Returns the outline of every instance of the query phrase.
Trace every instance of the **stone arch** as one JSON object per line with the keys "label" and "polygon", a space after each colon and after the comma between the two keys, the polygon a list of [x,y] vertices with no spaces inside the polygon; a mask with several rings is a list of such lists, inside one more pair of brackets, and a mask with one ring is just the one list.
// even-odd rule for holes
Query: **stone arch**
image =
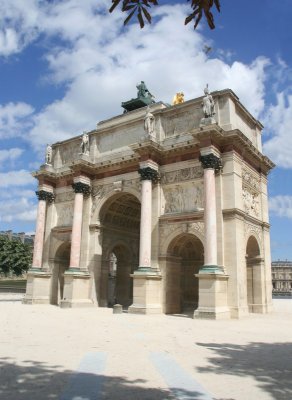
{"label": "stone arch", "polygon": [[163,281],[163,304],[164,312],[174,314],[184,312],[193,312],[198,306],[198,300],[199,292],[198,279],[195,275],[199,272],[199,268],[203,265],[204,259],[204,247],[202,241],[194,234],[186,232],[182,232],[172,238],[169,244],[165,255],[161,257],[161,261]]}
{"label": "stone arch", "polygon": [[64,282],[64,275],[65,271],[69,268],[70,261],[70,257],[71,243],[69,242],[63,242],[56,250],[53,262],[52,276],[51,297],[51,304],[58,305],[63,298]]}
{"label": "stone arch", "polygon": [[96,221],[100,221],[100,214],[103,208],[105,207],[109,200],[120,195],[120,194],[124,194],[127,193],[134,196],[140,203],[141,199],[141,194],[136,188],[132,187],[128,187],[117,193],[113,185],[107,185],[110,186],[107,192],[106,190],[105,193],[100,193],[100,195],[97,194],[92,200],[91,222],[91,223],[95,223]]}
{"label": "stone arch", "polygon": [[105,252],[107,261],[109,265],[108,282],[108,304],[111,306],[117,303],[122,305],[126,308],[132,304],[133,298],[133,283],[131,278],[134,268],[131,249],[125,241],[117,241]]}
{"label": "stone arch", "polygon": [[[107,200],[100,209],[98,218],[102,227],[102,248],[100,290],[100,304],[104,306],[112,306],[116,301],[126,307],[132,304],[133,292],[133,287],[131,274],[138,265],[140,226],[141,205],[137,197],[128,192],[120,192],[112,194]],[[116,260],[116,270],[114,276],[111,273],[110,266],[113,261],[113,253]]]}
{"label": "stone arch", "polygon": [[246,245],[246,274],[247,296],[247,303],[249,312],[262,312],[263,308],[264,298],[264,289],[265,285],[264,272],[264,265],[263,260],[261,256],[261,249],[259,241],[253,234],[248,237]]}
{"label": "stone arch", "polygon": [[205,240],[203,232],[204,226],[204,222],[198,222],[194,223],[187,224],[189,223],[167,225],[163,225],[160,227],[161,233],[161,237],[160,253],[163,255],[167,254],[167,251],[171,242],[179,235],[184,233],[188,233],[193,235],[197,237],[202,243],[204,245]]}

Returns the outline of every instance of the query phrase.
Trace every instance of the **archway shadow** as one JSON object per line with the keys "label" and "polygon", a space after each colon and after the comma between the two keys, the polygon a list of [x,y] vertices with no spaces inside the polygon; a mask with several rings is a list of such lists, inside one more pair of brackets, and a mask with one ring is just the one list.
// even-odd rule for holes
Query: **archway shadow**
{"label": "archway shadow", "polygon": [[198,367],[197,370],[201,373],[212,373],[226,375],[235,375],[244,377],[251,376],[258,382],[258,386],[276,400],[283,400],[292,399],[292,342],[274,343],[253,342],[245,345],[241,345],[226,343],[222,344],[208,343],[196,343],[197,345],[206,347],[214,352],[214,356],[207,359],[212,366],[204,367]]}
{"label": "archway shadow", "polygon": [[[68,370],[60,371],[61,366],[55,365],[47,365],[46,363],[27,360],[20,365],[16,365],[11,358],[0,358],[0,398],[4,400],[72,400],[76,399],[89,400],[118,400],[129,399],[152,400],[172,400],[178,394],[186,400],[190,400],[201,399],[201,393],[177,388],[171,388],[171,391],[158,388],[147,387],[147,381],[143,379],[130,380],[122,376],[109,376],[86,373],[78,373],[78,385],[74,385],[74,393],[68,394],[68,390],[72,377],[76,376],[76,372]],[[101,390],[95,391],[89,389],[99,386]]]}

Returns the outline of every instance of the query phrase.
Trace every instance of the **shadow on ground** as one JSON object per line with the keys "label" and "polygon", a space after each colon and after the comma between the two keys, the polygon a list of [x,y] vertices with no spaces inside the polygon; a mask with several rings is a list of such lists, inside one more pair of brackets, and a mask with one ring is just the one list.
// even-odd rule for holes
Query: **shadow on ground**
{"label": "shadow on ground", "polygon": [[269,393],[275,400],[285,400],[292,399],[292,342],[274,343],[268,343],[256,342],[245,345],[202,343],[197,343],[197,345],[206,347],[214,352],[214,357],[209,357],[208,361],[213,365],[206,368],[198,367],[197,370],[202,373],[209,373],[224,374],[242,376],[251,376],[258,382],[258,386],[264,391]]}
{"label": "shadow on ground", "polygon": [[143,384],[148,383],[143,379],[133,380],[129,380],[124,377],[118,376],[109,377],[104,375],[99,375],[87,373],[78,373],[68,370],[60,372],[61,366],[49,366],[44,363],[27,360],[20,365],[15,365],[12,358],[0,358],[0,399],[11,400],[111,400],[174,400],[178,394],[185,400],[192,400],[201,399],[201,394],[197,392],[189,391],[178,388],[172,388],[171,391],[155,388],[143,387]]}

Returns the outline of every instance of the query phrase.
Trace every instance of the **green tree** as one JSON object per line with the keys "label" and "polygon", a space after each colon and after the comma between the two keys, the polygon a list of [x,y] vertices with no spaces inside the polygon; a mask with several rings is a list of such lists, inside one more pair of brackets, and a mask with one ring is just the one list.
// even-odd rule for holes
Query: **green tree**
{"label": "green tree", "polygon": [[[125,26],[135,14],[142,29],[145,24],[145,20],[151,23],[151,16],[149,10],[152,6],[158,6],[159,4],[158,0],[112,0],[112,5],[109,10],[111,13],[117,6],[121,5],[122,12],[129,13],[124,22]],[[203,13],[211,30],[215,28],[213,13],[212,15],[211,9],[216,8],[220,13],[220,0],[186,0],[190,2],[190,7],[193,11],[185,18],[185,25],[194,20],[194,30],[197,27],[203,15]]]}
{"label": "green tree", "polygon": [[19,276],[26,272],[30,266],[32,261],[32,254],[31,247],[17,239],[12,239],[10,240],[8,236],[0,236],[0,273],[2,273],[6,276],[11,274]]}

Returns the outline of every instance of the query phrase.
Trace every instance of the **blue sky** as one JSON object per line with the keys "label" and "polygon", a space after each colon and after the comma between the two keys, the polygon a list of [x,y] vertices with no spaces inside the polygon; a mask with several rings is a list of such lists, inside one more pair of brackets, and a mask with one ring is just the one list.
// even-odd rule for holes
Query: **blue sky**
{"label": "blue sky", "polygon": [[[216,29],[211,32],[203,20],[195,32],[190,25],[185,28],[183,21],[189,10],[189,3],[182,0],[178,2],[161,0],[161,6],[153,9],[154,23],[141,31],[137,24],[132,24],[126,28],[121,27],[124,17],[119,11],[109,15],[106,11],[111,2],[107,0],[65,0],[54,1],[34,0],[0,0],[0,230],[33,232],[35,227],[36,205],[35,191],[36,183],[29,173],[44,162],[44,151],[46,144],[71,137],[93,128],[98,121],[121,113],[120,103],[134,96],[136,81],[144,79],[158,100],[169,102],[177,91],[184,91],[186,100],[201,95],[207,81],[211,90],[232,89],[251,113],[265,125],[263,136],[264,151],[278,166],[269,174],[270,211],[272,259],[292,259],[292,131],[292,92],[291,88],[292,72],[292,31],[290,19],[292,12],[292,0],[281,0],[281,6],[273,0],[252,1],[221,0],[222,8],[221,13],[214,12]],[[213,49],[206,55],[203,50],[206,44]]]}

